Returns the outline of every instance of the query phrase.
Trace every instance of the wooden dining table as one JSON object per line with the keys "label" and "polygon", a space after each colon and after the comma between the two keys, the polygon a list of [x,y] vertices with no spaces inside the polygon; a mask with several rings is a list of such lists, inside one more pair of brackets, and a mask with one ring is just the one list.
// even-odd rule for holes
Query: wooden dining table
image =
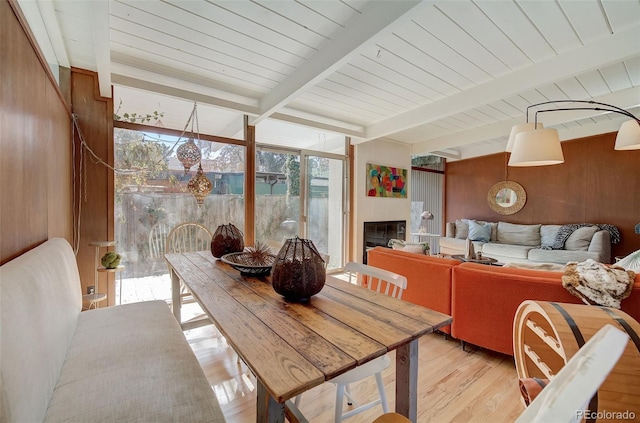
{"label": "wooden dining table", "polygon": [[256,376],[257,384],[257,422],[284,422],[285,416],[292,421],[306,421],[291,399],[308,390],[390,351],[396,350],[396,411],[416,423],[417,416],[418,338],[452,322],[450,316],[367,289],[329,275],[321,292],[305,302],[288,301],[274,291],[268,277],[248,277],[204,251],[202,252],[165,254],[171,270],[174,314],[180,323],[180,280],[186,286],[231,346]]}

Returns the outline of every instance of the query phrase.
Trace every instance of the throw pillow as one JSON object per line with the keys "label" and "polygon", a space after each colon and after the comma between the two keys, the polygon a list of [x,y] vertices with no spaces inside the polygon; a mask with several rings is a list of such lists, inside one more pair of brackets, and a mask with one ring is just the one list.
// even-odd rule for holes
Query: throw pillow
{"label": "throw pillow", "polygon": [[455,222],[455,226],[456,230],[455,234],[455,238],[460,239],[466,239],[468,236],[468,222],[467,218],[462,220],[458,219]]}
{"label": "throw pillow", "polygon": [[469,220],[469,229],[468,236],[470,240],[474,241],[489,242],[491,235],[491,225],[487,223],[480,223],[473,220]]}
{"label": "throw pillow", "polygon": [[497,242],[497,231],[498,223],[496,222],[489,222],[480,220],[476,223],[491,225],[491,233],[490,242]]}
{"label": "throw pillow", "polygon": [[565,242],[565,249],[573,251],[587,251],[590,244],[593,236],[599,229],[598,227],[594,226],[586,226],[577,229],[569,236]]}
{"label": "throw pillow", "polygon": [[497,242],[497,233],[498,223],[496,222],[484,222],[485,224],[489,224],[491,227],[491,234],[490,241],[493,242]]}
{"label": "throw pillow", "polygon": [[541,239],[541,244],[542,248],[547,247],[550,249],[554,244],[557,234],[562,225],[542,225],[540,229]]}
{"label": "throw pillow", "polygon": [[421,254],[424,255],[424,253],[423,246],[419,244],[406,244],[403,249],[403,251],[417,254]]}
{"label": "throw pillow", "polygon": [[400,240],[395,239],[391,239],[388,244],[391,248],[395,250],[399,250],[412,253],[421,254],[425,254],[425,249],[428,244],[427,242],[415,243],[411,243]]}
{"label": "throw pillow", "polygon": [[498,228],[497,239],[499,243],[527,246],[540,246],[541,241],[540,234],[540,224],[532,225],[513,224],[504,222],[498,222]]}

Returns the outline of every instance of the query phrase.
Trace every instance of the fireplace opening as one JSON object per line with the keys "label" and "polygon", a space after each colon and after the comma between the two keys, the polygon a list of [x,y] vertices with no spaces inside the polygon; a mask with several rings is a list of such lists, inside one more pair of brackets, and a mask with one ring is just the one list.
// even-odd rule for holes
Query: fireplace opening
{"label": "fireplace opening", "polygon": [[364,222],[363,243],[363,263],[367,264],[367,251],[377,246],[388,247],[388,243],[392,239],[406,240],[406,221],[378,221],[376,222]]}

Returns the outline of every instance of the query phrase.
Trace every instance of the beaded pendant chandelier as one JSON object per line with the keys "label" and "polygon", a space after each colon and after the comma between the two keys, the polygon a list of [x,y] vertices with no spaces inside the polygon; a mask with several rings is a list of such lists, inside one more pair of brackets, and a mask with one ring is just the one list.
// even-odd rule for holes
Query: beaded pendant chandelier
{"label": "beaded pendant chandelier", "polygon": [[[187,186],[189,191],[195,197],[199,208],[203,203],[205,198],[212,190],[213,183],[204,175],[201,161],[202,157],[201,151],[194,141],[193,136],[197,136],[199,142],[199,128],[197,110],[197,103],[194,103],[194,107],[190,118],[192,137],[184,144],[177,149],[176,154],[179,161],[183,164],[185,171],[185,175],[189,173],[191,167],[198,163],[198,169],[195,175],[189,181]],[[190,122],[187,122],[187,127]]]}
{"label": "beaded pendant chandelier", "polygon": [[176,152],[177,157],[184,167],[184,173],[185,175],[189,173],[191,167],[195,165],[200,162],[201,158],[201,151],[199,147],[195,144],[194,140],[191,136],[188,141],[179,147]]}
{"label": "beaded pendant chandelier", "polygon": [[[199,133],[199,128],[197,112],[197,103],[194,102],[194,106],[190,117],[185,128],[191,123],[191,135],[186,143],[177,148],[176,155],[178,159],[184,167],[184,174],[187,175],[190,171],[191,167],[201,162],[202,154],[199,146],[195,144],[194,137],[195,135],[200,142]],[[194,124],[195,126],[195,133],[194,130]]]}
{"label": "beaded pendant chandelier", "polygon": [[196,175],[192,177],[188,183],[188,187],[189,191],[193,194],[196,199],[198,206],[202,205],[206,196],[212,191],[212,184],[210,180],[204,175],[202,167],[200,162]]}

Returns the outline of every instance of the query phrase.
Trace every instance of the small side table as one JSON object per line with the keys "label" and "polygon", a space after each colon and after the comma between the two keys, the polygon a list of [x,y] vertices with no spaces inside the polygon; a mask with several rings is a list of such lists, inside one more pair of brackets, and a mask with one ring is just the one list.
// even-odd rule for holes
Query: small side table
{"label": "small side table", "polygon": [[459,260],[465,262],[470,262],[487,265],[493,265],[498,262],[498,260],[490,257],[485,256],[481,259],[470,258],[466,258],[465,255],[452,255],[451,257],[454,259]]}
{"label": "small side table", "polygon": [[89,306],[85,309],[88,310],[97,308],[97,304],[101,301],[102,301],[106,299],[106,294],[102,293],[97,293],[95,292],[91,294],[86,294],[82,296],[83,302],[89,302]]}
{"label": "small side table", "polygon": [[[95,241],[88,244],[95,248],[95,268],[96,268],[94,280],[94,292],[86,294],[82,296],[83,302],[88,302],[89,304],[87,310],[92,308],[96,309],[99,303],[107,298],[107,294],[99,292],[99,273],[108,273],[119,272],[124,269],[124,266],[119,266],[112,269],[108,269],[100,265],[100,251],[103,247],[107,249],[116,245],[115,241]],[[120,275],[120,293],[121,295],[122,283],[122,278]]]}
{"label": "small side table", "polygon": [[118,303],[121,304],[122,302],[121,295],[122,297],[122,274],[120,273],[125,267],[124,265],[120,265],[115,268],[109,268],[101,267],[97,268],[97,272],[104,273],[118,273],[120,278],[119,286],[119,290]]}

